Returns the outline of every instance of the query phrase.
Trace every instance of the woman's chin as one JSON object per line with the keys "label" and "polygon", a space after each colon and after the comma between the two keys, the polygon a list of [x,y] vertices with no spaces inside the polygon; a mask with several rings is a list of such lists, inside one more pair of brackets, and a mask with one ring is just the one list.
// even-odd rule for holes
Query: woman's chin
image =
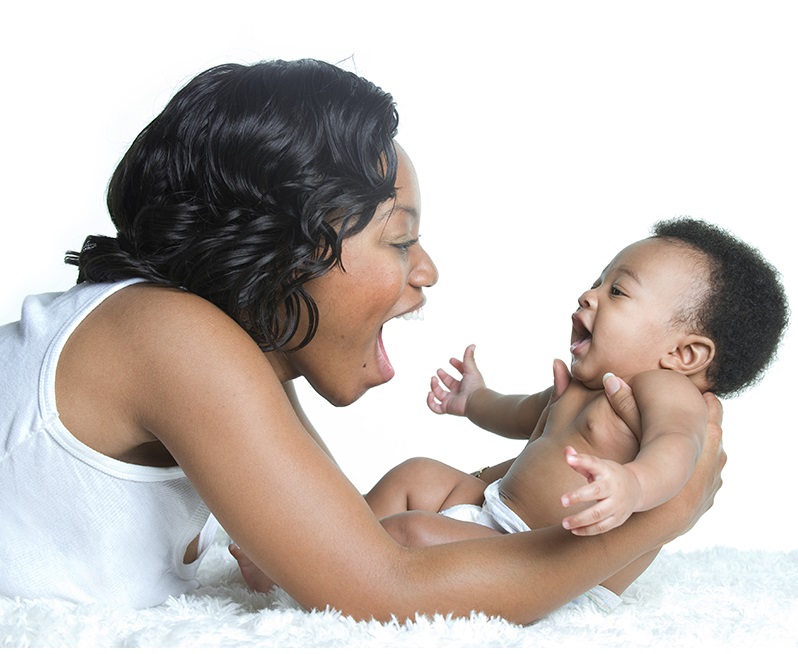
{"label": "woman's chin", "polygon": [[379,376],[371,376],[368,380],[362,379],[349,385],[344,386],[339,382],[333,385],[329,388],[323,388],[315,387],[315,390],[334,406],[339,407],[349,406],[358,400],[369,390],[385,383],[391,379],[393,375],[387,376],[385,372],[380,371]]}

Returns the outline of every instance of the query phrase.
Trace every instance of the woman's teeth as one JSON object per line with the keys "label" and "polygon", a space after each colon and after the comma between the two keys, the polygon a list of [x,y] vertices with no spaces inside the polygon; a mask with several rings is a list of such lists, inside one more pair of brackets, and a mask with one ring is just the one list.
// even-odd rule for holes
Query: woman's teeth
{"label": "woman's teeth", "polygon": [[402,318],[406,320],[419,320],[424,321],[424,315],[423,308],[419,308],[411,312],[406,313],[396,317],[397,319]]}

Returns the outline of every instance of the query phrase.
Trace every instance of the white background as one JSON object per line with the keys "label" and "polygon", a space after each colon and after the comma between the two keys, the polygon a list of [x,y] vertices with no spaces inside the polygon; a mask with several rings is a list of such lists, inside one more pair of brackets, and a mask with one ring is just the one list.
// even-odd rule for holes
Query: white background
{"label": "white background", "polygon": [[[798,210],[798,49],[796,13],[792,2],[501,2],[313,2],[140,0],[136,2],[27,2],[4,8],[0,42],[3,65],[2,90],[0,322],[15,320],[25,294],[69,288],[77,271],[60,263],[66,249],[78,249],[87,233],[112,233],[103,205],[106,181],[131,140],[188,78],[214,64],[276,58],[318,57],[357,71],[395,95],[400,113],[400,140],[417,165],[423,196],[422,240],[440,268],[440,283],[429,291],[425,323],[395,321],[386,328],[385,341],[398,375],[349,408],[333,409],[301,386],[307,409],[353,482],[364,492],[387,468],[412,455],[432,456],[469,470],[513,456],[521,445],[481,433],[462,419],[432,415],[424,401],[430,375],[472,341],[489,384],[504,392],[531,392],[549,385],[552,358],[568,358],[569,318],[578,296],[622,246],[646,236],[655,220],[688,214],[722,224],[759,248],[782,272],[790,297],[798,292],[794,228]],[[676,547],[734,546],[742,548],[795,549],[795,470],[798,451],[793,405],[797,339],[792,329],[766,381],[742,397],[725,403],[725,442],[730,458],[715,508]]]}

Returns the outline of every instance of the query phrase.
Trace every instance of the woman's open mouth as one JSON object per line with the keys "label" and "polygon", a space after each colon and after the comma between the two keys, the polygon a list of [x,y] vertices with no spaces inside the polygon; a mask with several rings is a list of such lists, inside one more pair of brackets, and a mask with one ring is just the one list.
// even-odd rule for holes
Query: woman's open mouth
{"label": "woman's open mouth", "polygon": [[[383,327],[381,327],[378,334],[377,343],[377,355],[378,368],[385,383],[394,377],[395,371],[386,350],[383,339]],[[423,306],[419,307],[403,314],[395,316],[395,319],[414,320],[424,321],[424,317]]]}
{"label": "woman's open mouth", "polygon": [[377,343],[377,361],[379,370],[384,382],[388,381],[394,377],[395,371],[391,363],[384,345],[383,338],[383,328],[381,327],[378,334]]}

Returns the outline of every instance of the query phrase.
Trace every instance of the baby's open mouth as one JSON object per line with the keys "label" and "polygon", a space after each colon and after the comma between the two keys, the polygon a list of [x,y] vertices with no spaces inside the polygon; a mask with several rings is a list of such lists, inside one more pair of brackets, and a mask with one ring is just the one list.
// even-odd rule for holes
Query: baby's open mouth
{"label": "baby's open mouth", "polygon": [[570,352],[574,353],[584,345],[589,343],[592,339],[592,335],[582,321],[581,316],[575,313],[572,317],[573,328],[571,341]]}

